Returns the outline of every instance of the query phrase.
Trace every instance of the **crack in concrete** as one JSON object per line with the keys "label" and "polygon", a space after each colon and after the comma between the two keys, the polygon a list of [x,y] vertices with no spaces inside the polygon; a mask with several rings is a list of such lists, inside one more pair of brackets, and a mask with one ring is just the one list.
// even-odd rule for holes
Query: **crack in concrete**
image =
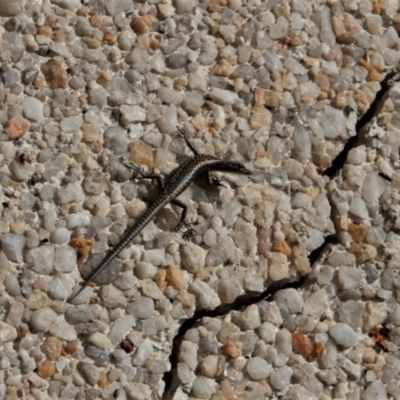
{"label": "crack in concrete", "polygon": [[[307,280],[309,275],[305,275],[296,280],[289,280],[270,285],[263,293],[253,293],[249,292],[244,295],[237,298],[233,303],[222,305],[213,310],[204,310],[196,311],[193,316],[183,322],[174,338],[170,358],[171,370],[165,373],[163,379],[165,383],[165,390],[161,400],[171,400],[173,397],[179,385],[176,375],[176,371],[178,362],[178,356],[180,345],[187,331],[195,326],[198,321],[205,317],[209,317],[213,318],[225,315],[232,311],[239,311],[253,304],[263,301],[269,301],[277,291],[290,288],[299,289]],[[400,72],[396,71],[392,73],[389,73],[381,83],[381,88],[377,93],[366,113],[362,115],[356,124],[356,135],[349,139],[342,150],[333,161],[331,165],[322,173],[332,179],[343,167],[346,161],[349,151],[358,145],[364,128],[372,121],[379,109],[380,105],[385,99],[390,89],[395,83],[400,81]],[[308,257],[311,266],[319,259],[323,256],[329,245],[339,242],[335,235],[326,236],[323,244],[317,249],[311,252]]]}

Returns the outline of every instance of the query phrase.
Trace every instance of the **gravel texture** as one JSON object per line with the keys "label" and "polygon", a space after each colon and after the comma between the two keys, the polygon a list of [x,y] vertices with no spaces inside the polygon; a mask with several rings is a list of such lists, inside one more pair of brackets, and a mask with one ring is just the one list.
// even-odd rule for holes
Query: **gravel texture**
{"label": "gravel texture", "polygon": [[[399,213],[400,83],[386,79],[400,64],[400,8],[398,0],[320,1],[169,0],[165,1],[98,0],[0,1],[0,235],[0,399],[175,399],[351,399],[400,399],[400,258]],[[110,247],[116,245],[124,231],[135,223],[157,191],[149,181],[134,179],[128,161],[167,176],[190,154],[176,127],[182,128],[197,151],[241,162],[254,172],[250,177],[219,174],[225,186],[211,189],[198,182],[181,195],[196,233],[188,242],[175,229],[181,214],[168,205],[118,257],[100,277],[70,304],[66,301]],[[352,145],[337,173],[332,175],[330,167],[349,141]],[[368,123],[358,123],[384,87],[386,96],[367,114]],[[178,342],[172,342],[184,321],[196,318]],[[323,246],[318,260],[310,263],[310,254]],[[241,308],[239,299],[259,299]],[[273,295],[260,301],[260,295],[269,288]],[[302,284],[276,288],[303,278]]]}

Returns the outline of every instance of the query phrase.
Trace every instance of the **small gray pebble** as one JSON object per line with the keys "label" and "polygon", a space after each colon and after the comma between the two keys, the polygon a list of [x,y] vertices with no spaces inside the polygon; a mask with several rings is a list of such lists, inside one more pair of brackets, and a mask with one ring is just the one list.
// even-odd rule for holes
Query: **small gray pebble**
{"label": "small gray pebble", "polygon": [[348,324],[338,322],[329,329],[329,334],[332,338],[336,344],[342,347],[347,348],[354,346],[356,343],[358,338],[356,333]]}

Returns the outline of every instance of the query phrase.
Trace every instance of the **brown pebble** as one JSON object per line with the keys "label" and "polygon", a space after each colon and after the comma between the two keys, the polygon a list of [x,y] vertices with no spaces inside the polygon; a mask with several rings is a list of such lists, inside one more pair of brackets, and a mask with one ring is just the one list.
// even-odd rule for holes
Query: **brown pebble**
{"label": "brown pebble", "polygon": [[68,75],[62,64],[58,61],[53,59],[42,65],[41,70],[44,76],[49,87],[53,89],[62,88],[67,88]]}
{"label": "brown pebble", "polygon": [[288,244],[283,240],[279,240],[279,239],[274,242],[274,250],[280,253],[282,253],[286,255],[291,255],[292,253],[292,251]]}
{"label": "brown pebble", "polygon": [[93,15],[89,17],[89,21],[90,25],[94,28],[99,28],[102,24],[102,16],[100,15]]}
{"label": "brown pebble", "polygon": [[226,59],[222,58],[223,59],[220,59],[217,65],[212,69],[211,74],[217,76],[227,77],[231,75],[233,71],[233,67],[232,66]]}
{"label": "brown pebble", "polygon": [[129,160],[133,162],[134,164],[139,165],[146,165],[150,170],[154,167],[154,162],[153,149],[148,145],[144,141],[139,140],[132,143],[130,147],[130,155]]}
{"label": "brown pebble", "polygon": [[108,377],[105,371],[100,371],[98,385],[101,388],[105,388],[108,384]]}
{"label": "brown pebble", "polygon": [[155,22],[156,18],[155,19],[154,15],[150,14],[146,14],[142,16],[142,18],[145,24],[149,27]]}
{"label": "brown pebble", "polygon": [[192,294],[191,294],[184,290],[181,290],[176,297],[176,301],[177,299],[183,306],[188,307],[192,307],[195,303],[195,296]]}
{"label": "brown pebble", "polygon": [[72,354],[76,352],[78,347],[78,340],[73,340],[75,341],[68,341],[64,347],[65,352],[68,354]]}
{"label": "brown pebble", "polygon": [[260,88],[261,87],[256,87],[254,93],[254,104],[257,106],[263,106],[265,102],[264,93],[264,89]]}
{"label": "brown pebble", "polygon": [[221,391],[224,397],[222,397],[226,400],[236,400],[237,398],[235,394],[235,392],[228,378],[225,378],[221,383]]}
{"label": "brown pebble", "polygon": [[130,353],[134,350],[134,346],[132,342],[128,339],[122,339],[120,343],[121,349],[123,349],[126,353]]}
{"label": "brown pebble", "polygon": [[52,27],[45,25],[42,26],[38,27],[36,33],[39,35],[48,36],[46,37],[51,37],[53,33]]}
{"label": "brown pebble", "polygon": [[112,33],[107,31],[107,32],[104,33],[103,40],[104,41],[109,45],[111,46],[115,44],[117,41],[117,40],[116,36]]}
{"label": "brown pebble", "polygon": [[164,291],[166,288],[167,287],[166,278],[167,273],[166,270],[162,269],[158,271],[155,278],[155,282],[158,287],[161,291]]}
{"label": "brown pebble", "polygon": [[289,42],[291,46],[299,46],[303,44],[303,43],[302,39],[298,36],[294,36],[290,41],[291,42]]}
{"label": "brown pebble", "polygon": [[45,379],[49,379],[50,378],[54,375],[55,371],[55,366],[53,362],[49,360],[44,360],[38,367],[38,374],[41,378]]}
{"label": "brown pebble", "polygon": [[372,13],[376,14],[380,14],[381,12],[380,4],[380,0],[372,0]]}
{"label": "brown pebble", "polygon": [[72,239],[69,244],[73,247],[77,249],[78,253],[78,262],[80,262],[84,260],[87,256],[93,245],[93,241],[89,240],[82,236],[80,236]]}
{"label": "brown pebble", "polygon": [[58,359],[61,353],[62,349],[62,341],[56,337],[52,336],[47,338],[41,346],[41,349],[46,356],[50,361],[54,361]]}
{"label": "brown pebble", "polygon": [[150,39],[150,47],[154,50],[158,50],[161,46],[160,41],[156,39],[158,38],[152,37]]}
{"label": "brown pebble", "polygon": [[363,59],[359,59],[358,63],[362,66],[367,70],[369,74],[369,78],[374,81],[378,81],[379,82],[383,80],[383,75],[378,72],[372,65],[365,60]]}
{"label": "brown pebble", "polygon": [[347,250],[348,252],[352,254],[356,254],[360,252],[361,250],[361,244],[354,241],[354,242],[351,243]]}
{"label": "brown pebble", "polygon": [[95,49],[99,47],[100,47],[101,42],[98,40],[94,38],[82,38],[83,42],[86,43],[89,49]]}
{"label": "brown pebble", "polygon": [[187,85],[188,84],[188,80],[186,76],[184,76],[177,78],[174,82],[173,87],[176,91],[180,91],[184,89]]}
{"label": "brown pebble", "polygon": [[145,20],[141,17],[137,16],[133,18],[130,24],[131,28],[139,35],[140,35],[144,34],[148,32],[148,25],[147,27]]}
{"label": "brown pebble", "polygon": [[364,238],[365,238],[367,233],[365,227],[360,225],[353,224],[349,224],[348,229],[348,231],[352,237],[355,242],[359,243],[363,242]]}
{"label": "brown pebble", "polygon": [[356,102],[359,114],[364,114],[368,109],[370,105],[370,102],[368,98],[364,92],[360,90],[356,89],[355,88],[353,96]]}
{"label": "brown pebble", "polygon": [[42,89],[45,85],[45,80],[44,76],[40,75],[39,74],[35,80],[35,82],[34,84],[36,89]]}
{"label": "brown pebble", "polygon": [[178,265],[171,265],[167,267],[166,276],[166,280],[169,284],[177,289],[183,289],[184,285],[184,274],[182,270],[180,269]]}
{"label": "brown pebble", "polygon": [[21,117],[12,117],[7,123],[5,127],[5,132],[11,140],[15,140],[19,139],[25,135],[28,130],[29,126],[29,122],[28,121]]}
{"label": "brown pebble", "polygon": [[239,357],[241,354],[241,350],[231,341],[227,341],[223,346],[223,348],[222,349],[225,354],[233,358]]}
{"label": "brown pebble", "polygon": [[280,93],[276,91],[270,90],[266,90],[264,94],[264,99],[266,107],[275,108],[279,107],[280,99]]}

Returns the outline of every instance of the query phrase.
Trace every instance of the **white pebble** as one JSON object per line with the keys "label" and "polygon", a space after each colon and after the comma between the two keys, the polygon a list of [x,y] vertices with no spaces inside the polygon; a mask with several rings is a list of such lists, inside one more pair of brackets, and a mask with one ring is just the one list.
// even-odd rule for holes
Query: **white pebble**
{"label": "white pebble", "polygon": [[55,336],[62,340],[71,341],[76,340],[77,336],[77,334],[74,328],[69,324],[66,322],[62,321],[57,324],[51,327],[50,329],[50,333]]}
{"label": "white pebble", "polygon": [[42,119],[43,117],[43,107],[44,107],[43,103],[39,100],[33,97],[26,97],[22,102],[23,111],[26,118],[33,121],[38,121]]}
{"label": "white pebble", "polygon": [[268,363],[267,361],[260,357],[254,357],[249,360],[246,366],[247,373],[248,373],[251,379],[256,380],[260,380],[264,379],[268,377],[270,373],[272,368],[271,367]]}
{"label": "white pebble", "polygon": [[100,349],[106,350],[110,349],[112,346],[112,344],[109,338],[103,334],[99,332],[94,332],[88,339],[88,341],[97,347],[102,348]]}
{"label": "white pebble", "polygon": [[2,248],[7,257],[11,261],[18,262],[22,262],[23,258],[22,250],[23,250],[26,240],[25,236],[8,233],[4,233],[1,239],[2,244]]}
{"label": "white pebble", "polygon": [[17,277],[13,275],[9,274],[5,277],[5,278],[3,283],[8,293],[12,296],[17,296],[22,293],[21,292],[21,288],[18,281]]}
{"label": "white pebble", "polygon": [[139,346],[136,351],[132,361],[132,364],[136,366],[142,366],[147,360],[153,351],[153,347],[152,343],[148,340],[144,340]]}
{"label": "white pebble", "polygon": [[58,246],[55,252],[54,262],[54,266],[55,270],[64,273],[68,272],[72,272],[76,266],[77,260],[77,255],[76,250],[72,247],[68,245],[62,245]]}
{"label": "white pebble", "polygon": [[16,329],[12,326],[4,322],[0,321],[0,345],[2,345],[7,342],[14,341],[17,337],[17,333]]}
{"label": "white pebble", "polygon": [[68,229],[62,227],[54,230],[51,234],[50,238],[53,243],[58,244],[63,244],[69,242],[71,233],[70,232]]}
{"label": "white pebble", "polygon": [[54,310],[48,307],[45,307],[40,309],[33,312],[30,318],[30,324],[33,329],[38,332],[43,332],[47,331],[50,327],[56,323],[58,319],[57,315]]}
{"label": "white pebble", "polygon": [[213,229],[208,229],[205,233],[203,237],[203,240],[206,245],[210,247],[212,247],[216,245],[217,241],[217,234],[215,230]]}
{"label": "white pebble", "polygon": [[144,261],[156,266],[159,266],[164,264],[165,260],[165,249],[153,249],[145,252],[144,257]]}

